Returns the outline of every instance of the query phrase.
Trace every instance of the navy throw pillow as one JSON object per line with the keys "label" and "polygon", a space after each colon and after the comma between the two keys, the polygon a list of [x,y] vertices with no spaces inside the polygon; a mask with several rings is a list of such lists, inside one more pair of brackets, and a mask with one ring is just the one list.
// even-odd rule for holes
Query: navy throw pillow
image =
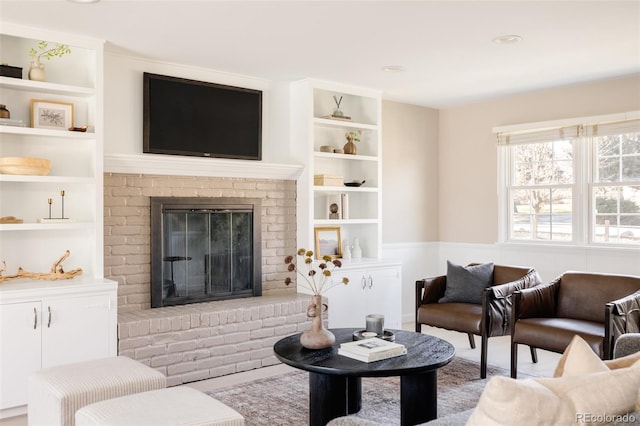
{"label": "navy throw pillow", "polygon": [[493,275],[494,263],[489,263],[464,267],[447,261],[447,274],[445,294],[439,301],[439,303],[471,303],[478,304],[482,303],[482,291],[493,283]]}

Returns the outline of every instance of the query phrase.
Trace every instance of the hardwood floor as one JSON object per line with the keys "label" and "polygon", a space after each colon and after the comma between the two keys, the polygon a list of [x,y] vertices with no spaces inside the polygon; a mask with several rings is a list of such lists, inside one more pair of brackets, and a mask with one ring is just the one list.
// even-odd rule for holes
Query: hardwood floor
{"label": "hardwood floor", "polygon": [[[201,391],[211,391],[285,373],[294,369],[282,364],[191,383],[183,385],[191,387]],[[538,349],[538,363],[534,365],[531,361],[528,347],[523,346],[519,347],[519,372],[542,377],[551,377],[561,355]],[[456,356],[480,363],[480,338],[476,336],[476,349],[471,349],[466,334],[431,327],[423,326],[422,332],[442,338],[452,343],[456,349]],[[509,370],[510,366],[510,336],[502,336],[489,339],[488,354],[488,363]],[[0,420],[0,426],[27,426],[27,415]],[[403,330],[414,330],[414,323],[404,323]]]}

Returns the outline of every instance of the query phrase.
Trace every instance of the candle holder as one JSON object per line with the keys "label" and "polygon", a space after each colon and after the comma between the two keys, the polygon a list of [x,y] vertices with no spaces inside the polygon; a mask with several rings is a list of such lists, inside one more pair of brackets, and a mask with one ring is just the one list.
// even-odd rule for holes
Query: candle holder
{"label": "candle holder", "polygon": [[65,219],[64,214],[64,201],[65,191],[63,190],[60,191],[61,199],[61,219]]}
{"label": "candle holder", "polygon": [[53,198],[47,198],[48,208],[48,218],[37,219],[39,223],[54,223],[59,222],[57,223],[74,222],[69,218],[65,217],[64,208],[65,190],[60,190],[61,204],[61,216],[57,218],[52,217],[52,210]]}

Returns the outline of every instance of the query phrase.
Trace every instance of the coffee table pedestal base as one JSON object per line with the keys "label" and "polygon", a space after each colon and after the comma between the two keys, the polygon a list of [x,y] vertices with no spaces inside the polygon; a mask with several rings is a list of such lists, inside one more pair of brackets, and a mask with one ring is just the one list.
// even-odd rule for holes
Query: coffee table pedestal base
{"label": "coffee table pedestal base", "polygon": [[414,425],[423,423],[437,418],[437,371],[435,370],[422,374],[401,376],[400,396],[401,406],[401,425]]}
{"label": "coffee table pedestal base", "polygon": [[323,426],[331,420],[335,418],[359,412],[361,408],[361,378],[357,377],[352,377],[328,375],[310,372],[309,377],[310,399],[310,412],[309,422],[310,426]]}
{"label": "coffee table pedestal base", "polygon": [[[309,377],[310,399],[310,412],[309,422],[310,426],[325,426],[331,419],[359,412],[361,408],[361,378],[323,374],[310,372]],[[400,394],[401,426],[407,426],[423,423],[437,418],[437,370],[425,373],[413,375],[401,376]]]}

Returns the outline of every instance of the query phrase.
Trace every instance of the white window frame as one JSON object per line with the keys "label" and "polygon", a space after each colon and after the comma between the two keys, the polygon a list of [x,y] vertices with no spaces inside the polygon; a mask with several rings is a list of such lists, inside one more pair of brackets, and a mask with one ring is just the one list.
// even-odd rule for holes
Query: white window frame
{"label": "white window frame", "polygon": [[[637,131],[638,122],[632,124],[622,123],[617,123],[613,125],[613,129],[603,131],[603,127],[606,129],[608,126],[592,126],[588,131],[589,145],[591,149],[589,151],[589,177],[591,178],[588,183],[587,190],[590,197],[590,208],[593,213],[589,215],[589,241],[590,245],[607,247],[611,246],[618,247],[630,247],[637,248],[637,245],[632,245],[620,243],[599,242],[595,241],[595,222],[596,199],[591,197],[594,193],[595,188],[606,186],[614,187],[639,186],[640,182],[636,181],[626,181],[600,182],[596,181],[597,163],[597,148],[595,139],[602,135],[618,134]],[[625,156],[621,152],[621,158]]]}
{"label": "white window frame", "polygon": [[609,248],[624,248],[637,249],[636,245],[594,242],[592,225],[595,202],[591,196],[594,183],[590,182],[595,175],[595,145],[589,136],[583,130],[580,137],[574,141],[574,191],[572,201],[572,241],[535,240],[531,239],[510,239],[511,220],[509,188],[511,180],[512,164],[510,145],[503,142],[506,135],[520,134],[578,126],[585,130],[590,126],[623,121],[640,119],[640,111],[629,111],[624,113],[584,117],[572,119],[558,120],[494,127],[492,132],[497,136],[498,142],[497,157],[498,171],[497,175],[498,213],[498,243],[548,245],[593,246]]}

